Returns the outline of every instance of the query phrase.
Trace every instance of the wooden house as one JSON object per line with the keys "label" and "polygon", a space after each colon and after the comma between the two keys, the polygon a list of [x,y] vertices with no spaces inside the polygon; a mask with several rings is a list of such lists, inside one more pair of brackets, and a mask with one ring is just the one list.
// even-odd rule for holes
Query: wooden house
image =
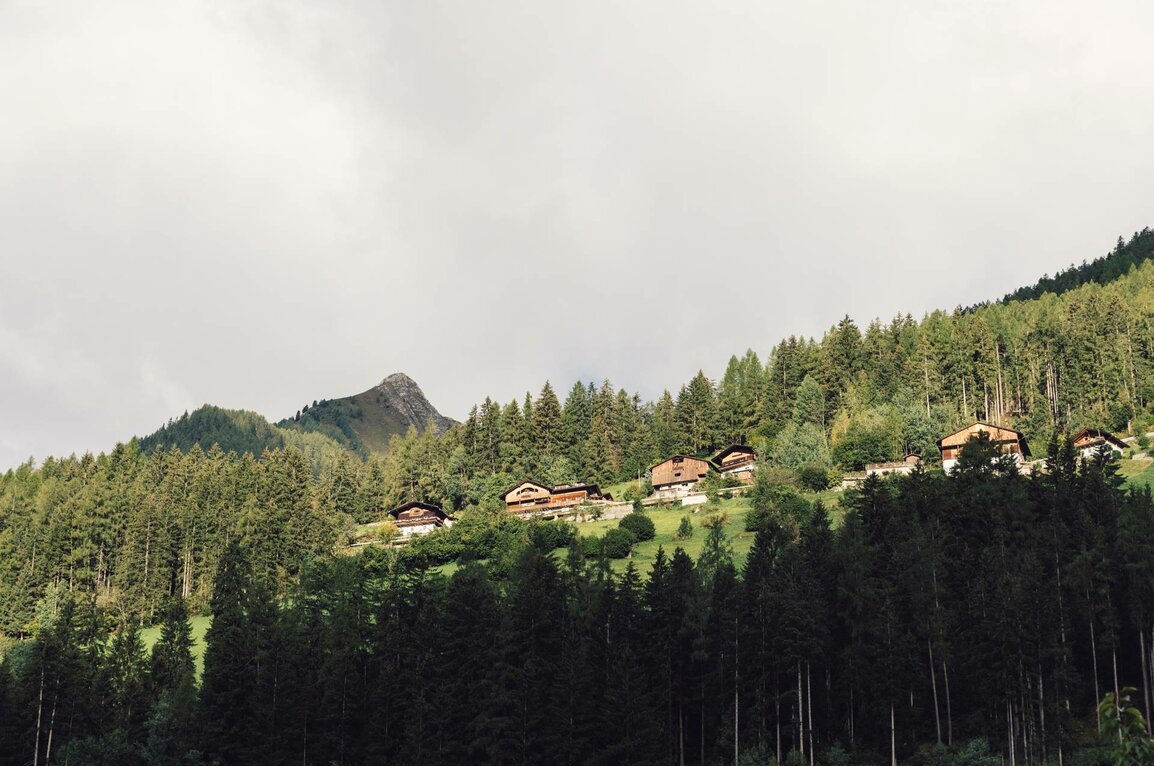
{"label": "wooden house", "polygon": [[454,516],[446,513],[438,506],[427,503],[412,501],[389,511],[388,515],[392,517],[402,537],[408,537],[429,532],[441,527],[450,527],[455,520]]}
{"label": "wooden house", "polygon": [[907,475],[913,472],[922,461],[920,455],[910,453],[903,460],[871,464],[865,464],[865,477],[875,475],[882,477],[896,474],[899,475]]}
{"label": "wooden house", "polygon": [[582,505],[588,501],[599,501],[612,499],[602,494],[598,485],[585,483],[565,484],[550,487],[534,480],[524,480],[504,493],[503,497],[508,511],[516,513],[530,514],[549,513],[572,508]]}
{"label": "wooden house", "polygon": [[660,497],[678,497],[688,494],[698,482],[712,471],[717,470],[713,463],[705,459],[682,455],[675,455],[649,468],[654,494]]}
{"label": "wooden house", "polygon": [[1101,429],[1085,428],[1072,438],[1074,449],[1084,457],[1091,457],[1101,446],[1106,446],[1112,451],[1122,452],[1130,447],[1125,442],[1111,433]]}
{"label": "wooden house", "polygon": [[966,443],[972,438],[984,433],[1002,454],[1012,455],[1019,465],[1032,455],[1024,435],[1015,430],[981,422],[976,422],[969,426],[946,436],[938,441],[938,446],[941,451],[943,470],[948,473],[957,462]]}
{"label": "wooden house", "polygon": [[730,476],[746,484],[752,483],[757,459],[756,453],[751,447],[744,445],[731,445],[715,456],[712,461],[723,476]]}

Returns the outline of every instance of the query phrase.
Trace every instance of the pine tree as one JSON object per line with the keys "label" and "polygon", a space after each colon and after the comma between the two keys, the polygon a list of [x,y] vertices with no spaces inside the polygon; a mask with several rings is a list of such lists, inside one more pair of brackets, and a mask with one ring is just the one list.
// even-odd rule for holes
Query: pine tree
{"label": "pine tree", "polygon": [[192,631],[183,599],[174,596],[166,607],[159,640],[153,647],[148,681],[149,691],[148,697],[152,702],[147,739],[147,760],[151,763],[178,764],[192,744],[192,718],[196,700],[195,667],[192,652]]}
{"label": "pine tree", "polygon": [[206,634],[203,680],[200,692],[199,709],[200,744],[203,752],[226,763],[245,762],[259,745],[257,741],[258,723],[251,705],[255,676],[256,654],[246,607],[249,599],[250,569],[239,547],[234,542],[229,545],[220,561],[211,602],[212,623]]}
{"label": "pine tree", "polygon": [[564,451],[561,407],[551,384],[547,381],[544,385],[533,408],[532,417],[533,435],[538,465],[545,465]]}

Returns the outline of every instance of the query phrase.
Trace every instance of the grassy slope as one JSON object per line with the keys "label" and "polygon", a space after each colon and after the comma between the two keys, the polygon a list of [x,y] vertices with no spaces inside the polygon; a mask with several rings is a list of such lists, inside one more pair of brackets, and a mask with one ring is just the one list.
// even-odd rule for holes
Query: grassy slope
{"label": "grassy slope", "polygon": [[[653,508],[646,511],[656,527],[656,536],[653,540],[641,542],[635,547],[632,560],[635,566],[643,575],[647,575],[659,547],[664,547],[667,556],[672,554],[676,547],[681,547],[695,560],[701,553],[707,532],[700,524],[711,513],[703,506],[684,507],[674,506],[670,508]],[[744,520],[750,504],[746,498],[736,498],[720,501],[719,512],[726,514],[727,520],[724,530],[733,550],[735,564],[740,568],[743,564],[752,545],[754,533],[744,531]],[[599,535],[618,525],[619,520],[615,519],[579,524],[578,529],[583,536]],[[694,536],[682,542],[674,539],[682,517],[688,515],[694,526]],[[615,560],[611,563],[616,571],[624,571],[629,560]]]}
{"label": "grassy slope", "polygon": [[1154,461],[1144,460],[1120,460],[1120,473],[1130,485],[1135,486],[1154,487]]}
{"label": "grassy slope", "polygon": [[[190,620],[192,631],[192,651],[198,680],[203,671],[203,662],[205,647],[205,634],[211,622],[211,616],[192,616]],[[141,638],[146,650],[150,652],[161,636],[161,625],[155,625],[141,631]]]}

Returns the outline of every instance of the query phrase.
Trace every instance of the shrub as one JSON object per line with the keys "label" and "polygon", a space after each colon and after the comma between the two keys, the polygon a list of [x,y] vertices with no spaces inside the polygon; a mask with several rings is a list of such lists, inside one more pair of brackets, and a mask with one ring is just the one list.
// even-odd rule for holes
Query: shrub
{"label": "shrub", "polygon": [[653,540],[655,536],[655,526],[653,521],[645,514],[634,511],[620,520],[619,527],[630,531],[635,537],[637,541]]}
{"label": "shrub", "polygon": [[373,536],[380,542],[385,543],[389,543],[396,539],[400,534],[396,525],[390,521],[385,521],[373,530]]}
{"label": "shrub", "polygon": [[558,520],[530,522],[528,526],[528,537],[530,542],[543,551],[551,551],[558,548],[567,547],[577,534],[575,525],[567,522]]}
{"label": "shrub", "polygon": [[628,487],[624,491],[622,498],[627,501],[643,499],[652,494],[652,486],[649,479],[645,479],[641,484],[630,482]]}
{"label": "shrub", "polygon": [[619,559],[627,557],[636,541],[635,535],[627,528],[620,527],[607,530],[601,540],[601,550],[608,558]]}
{"label": "shrub", "polygon": [[830,478],[829,474],[823,467],[812,464],[807,464],[798,469],[797,474],[797,478],[802,487],[814,492],[819,492],[825,490],[830,486]]}
{"label": "shrub", "polygon": [[676,534],[674,539],[681,540],[687,540],[693,537],[694,531],[693,525],[688,515],[682,517]]}

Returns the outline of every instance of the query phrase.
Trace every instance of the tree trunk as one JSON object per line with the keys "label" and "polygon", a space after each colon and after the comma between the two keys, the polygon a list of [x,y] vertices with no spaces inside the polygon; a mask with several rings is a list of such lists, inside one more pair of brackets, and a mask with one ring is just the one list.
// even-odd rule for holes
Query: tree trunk
{"label": "tree trunk", "polygon": [[944,688],[946,699],[947,727],[947,738],[946,742],[947,746],[952,747],[952,716],[951,697],[949,683],[948,667],[944,659],[942,663],[943,671]]}
{"label": "tree trunk", "polygon": [[782,765],[782,745],[781,728],[780,705],[780,692],[775,676],[775,693],[774,697],[775,703],[775,717],[776,739],[776,758],[778,766]]}
{"label": "tree trunk", "polygon": [[800,660],[797,664],[797,706],[798,728],[798,749],[804,762],[805,752],[806,754],[804,734],[805,728],[803,698],[802,677]]}
{"label": "tree trunk", "polygon": [[39,762],[39,754],[40,736],[43,705],[45,671],[42,666],[38,695],[38,702],[35,731],[35,745],[33,762],[33,766],[38,766]]}
{"label": "tree trunk", "polygon": [[678,705],[678,737],[679,759],[679,766],[685,766],[684,724],[683,704],[680,699]]}
{"label": "tree trunk", "polygon": [[[1099,685],[1099,676],[1096,645],[1096,639],[1093,616],[1090,617],[1090,631],[1093,665],[1095,703],[1096,729],[1098,734],[1101,735],[1101,717],[1097,705],[1101,700],[1101,695]],[[1087,596],[1089,601],[1089,592]]]}
{"label": "tree trunk", "polygon": [[942,736],[936,675],[934,667],[934,661],[932,645],[932,640],[927,636],[927,644],[929,659],[929,667],[935,718],[936,736],[938,744],[942,744]]}
{"label": "tree trunk", "polygon": [[896,728],[894,707],[892,701],[890,705],[891,719],[891,766],[897,766],[896,749]]}
{"label": "tree trunk", "polygon": [[52,708],[49,724],[45,755],[45,762],[46,766],[51,763],[50,759],[52,746],[57,705],[59,696],[59,679],[57,679],[56,688],[54,692]]}
{"label": "tree trunk", "polygon": [[814,741],[813,743],[814,731],[812,709],[812,697],[811,668],[810,664],[807,660],[806,667],[806,675],[807,709],[806,717],[808,722],[809,754],[810,766],[814,766],[815,758]]}

